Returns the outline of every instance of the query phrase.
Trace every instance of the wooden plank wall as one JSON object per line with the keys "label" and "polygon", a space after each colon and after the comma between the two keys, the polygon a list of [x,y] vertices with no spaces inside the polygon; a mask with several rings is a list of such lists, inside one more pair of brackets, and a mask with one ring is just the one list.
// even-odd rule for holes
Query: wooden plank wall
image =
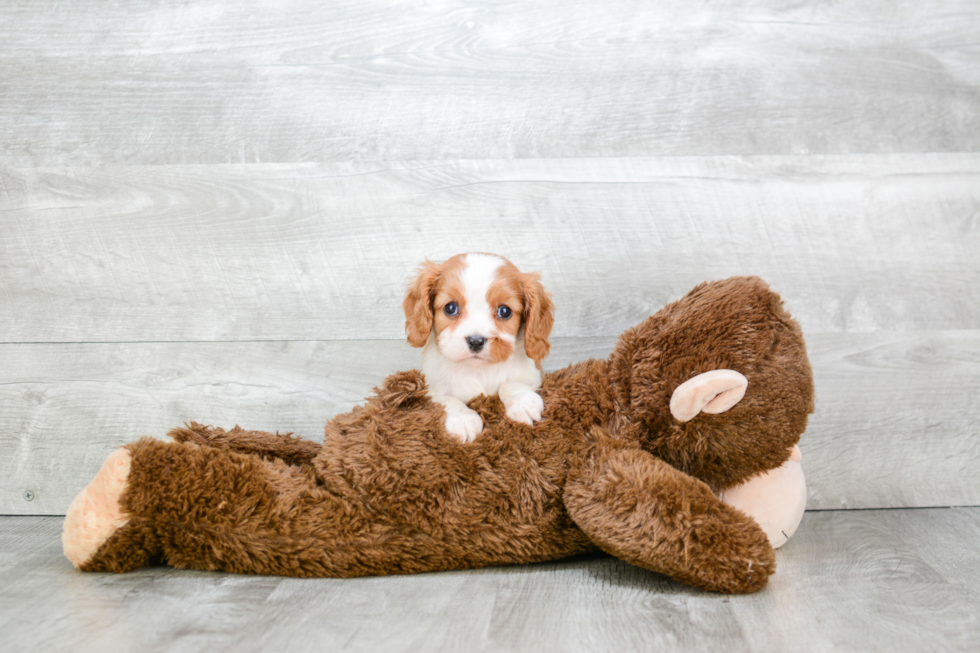
{"label": "wooden plank wall", "polygon": [[418,365],[418,353],[403,342],[400,300],[409,273],[421,260],[474,250],[500,252],[525,269],[539,269],[559,308],[549,369],[609,352],[618,334],[705,279],[756,273],[769,280],[804,326],[817,381],[818,406],[802,445],[812,508],[980,505],[980,47],[980,16],[973,1],[829,5],[812,2],[291,3],[272,5],[193,0],[108,4],[89,0],[43,8],[29,2],[3,3],[0,14],[0,514],[60,514],[114,446],[191,420],[293,432],[318,439],[325,419],[358,403],[387,372]]}

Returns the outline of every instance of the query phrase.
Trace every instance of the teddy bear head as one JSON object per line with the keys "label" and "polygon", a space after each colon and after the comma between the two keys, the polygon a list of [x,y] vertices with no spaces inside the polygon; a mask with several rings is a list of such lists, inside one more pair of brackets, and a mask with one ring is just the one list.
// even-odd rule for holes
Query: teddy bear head
{"label": "teddy bear head", "polygon": [[[815,408],[812,374],[800,328],[784,309],[780,298],[758,277],[737,277],[703,284],[623,334],[609,360],[611,386],[616,405],[615,429],[640,442],[648,451],[685,472],[705,481],[716,492],[784,464],[806,427],[808,414]],[[670,405],[679,387],[702,374],[728,369],[745,378],[744,395],[723,412],[702,412],[679,419]]]}

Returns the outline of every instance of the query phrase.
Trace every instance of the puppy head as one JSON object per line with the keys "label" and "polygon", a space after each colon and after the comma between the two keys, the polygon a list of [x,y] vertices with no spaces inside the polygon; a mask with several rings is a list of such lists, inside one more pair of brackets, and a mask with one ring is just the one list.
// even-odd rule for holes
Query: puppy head
{"label": "puppy head", "polygon": [[469,362],[474,365],[499,363],[508,359],[513,352],[519,333],[523,327],[525,351],[528,357],[540,363],[550,351],[549,335],[553,324],[553,303],[541,284],[537,273],[521,273],[512,263],[501,257],[488,254],[459,254],[441,264],[425,261],[410,284],[403,305],[406,318],[406,332],[410,345],[424,347],[434,327],[437,346],[444,357],[455,362]]}

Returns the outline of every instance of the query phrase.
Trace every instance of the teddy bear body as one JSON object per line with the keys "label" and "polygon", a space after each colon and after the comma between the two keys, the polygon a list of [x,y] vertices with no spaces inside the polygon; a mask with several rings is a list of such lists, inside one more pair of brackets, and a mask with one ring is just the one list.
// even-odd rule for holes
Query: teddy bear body
{"label": "teddy bear body", "polygon": [[[72,507],[66,520],[66,549],[89,524],[100,534],[84,553],[68,555],[84,571],[128,571],[157,560],[179,567],[307,577],[408,573],[549,560],[600,548],[630,562],[707,590],[744,593],[764,586],[776,563],[767,537],[750,517],[719,500],[716,494],[785,464],[813,409],[812,377],[800,330],[765,284],[754,277],[704,284],[624,334],[608,360],[588,360],[546,375],[540,393],[545,405],[544,420],[532,427],[507,420],[497,397],[478,397],[469,404],[484,419],[485,432],[472,443],[461,444],[445,434],[443,408],[427,398],[424,377],[416,370],[392,375],[367,403],[328,422],[323,444],[260,432],[192,426],[170,432],[176,443],[145,438],[124,448],[119,475],[118,512],[110,528],[97,510]],[[735,370],[749,381],[743,397],[721,414],[701,413],[683,423],[671,415],[671,394],[688,379],[718,369]]]}

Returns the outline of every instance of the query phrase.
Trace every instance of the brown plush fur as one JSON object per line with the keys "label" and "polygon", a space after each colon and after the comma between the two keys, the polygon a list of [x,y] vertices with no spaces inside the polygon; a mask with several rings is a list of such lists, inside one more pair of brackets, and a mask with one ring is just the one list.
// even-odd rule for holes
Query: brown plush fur
{"label": "brown plush fur", "polygon": [[[423,376],[415,370],[392,375],[367,403],[328,422],[323,445],[285,436],[235,429],[228,432],[195,424],[171,432],[172,444],[146,438],[129,445],[133,463],[121,504],[131,521],[114,533],[83,568],[87,570],[127,571],[158,560],[179,567],[307,577],[404,573],[543,561],[600,548],[623,559],[702,589],[735,593],[756,591],[775,569],[775,556],[764,533],[748,516],[721,502],[713,493],[784,463],[813,409],[813,384],[802,336],[775,294],[758,278],[736,278],[703,285],[623,335],[609,360],[588,360],[546,376],[540,393],[545,403],[544,420],[532,427],[507,420],[497,397],[478,397],[469,404],[484,419],[484,432],[473,443],[461,444],[445,433],[443,409],[427,397]],[[750,380],[744,399],[723,415],[701,414],[683,425],[672,418],[668,406],[672,390],[691,376],[720,367],[738,370]]]}

